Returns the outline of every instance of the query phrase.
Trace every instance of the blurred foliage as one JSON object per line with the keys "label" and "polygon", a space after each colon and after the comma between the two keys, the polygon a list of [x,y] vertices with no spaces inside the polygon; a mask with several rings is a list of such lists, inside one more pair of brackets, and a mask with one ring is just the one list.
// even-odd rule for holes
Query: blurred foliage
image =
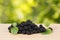
{"label": "blurred foliage", "polygon": [[28,20],[28,19],[33,21],[35,23],[40,23],[41,24],[42,23],[46,25],[48,25],[52,23],[60,23],[60,0],[0,0],[0,23],[8,23],[19,22]]}

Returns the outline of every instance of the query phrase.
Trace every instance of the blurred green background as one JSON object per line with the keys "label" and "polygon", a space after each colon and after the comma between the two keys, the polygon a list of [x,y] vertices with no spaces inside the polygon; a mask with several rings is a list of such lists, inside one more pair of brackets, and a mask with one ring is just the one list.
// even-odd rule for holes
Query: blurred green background
{"label": "blurred green background", "polygon": [[0,0],[0,23],[9,23],[20,22],[25,21],[29,19],[29,20],[33,21],[33,22],[38,24],[39,22],[41,24],[42,23],[46,25],[48,25],[52,23],[60,23],[60,0]]}

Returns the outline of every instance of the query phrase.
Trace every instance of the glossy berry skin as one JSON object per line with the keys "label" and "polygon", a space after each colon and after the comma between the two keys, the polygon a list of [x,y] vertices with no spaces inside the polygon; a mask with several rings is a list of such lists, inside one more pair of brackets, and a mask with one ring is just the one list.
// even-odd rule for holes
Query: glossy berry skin
{"label": "glossy berry skin", "polygon": [[41,33],[46,31],[46,29],[41,25],[40,24],[39,29]]}
{"label": "glossy berry skin", "polygon": [[[47,30],[42,26],[44,25],[39,25],[39,27],[31,21],[29,20],[28,20],[25,22],[17,23],[16,28],[17,26],[18,30],[17,34],[24,34],[31,35],[32,34],[45,32]],[[12,24],[8,29],[11,34],[11,29],[13,26]],[[53,30],[52,29],[52,28],[49,27],[49,29]]]}
{"label": "glossy berry skin", "polygon": [[9,32],[11,33],[11,28],[14,26],[12,25],[8,27]]}
{"label": "glossy berry skin", "polygon": [[12,29],[10,28],[12,27],[8,27],[8,30]]}
{"label": "glossy berry skin", "polygon": [[25,21],[28,23],[32,23],[33,22],[29,20]]}
{"label": "glossy berry skin", "polygon": [[54,30],[50,27],[48,28],[51,29],[52,32]]}

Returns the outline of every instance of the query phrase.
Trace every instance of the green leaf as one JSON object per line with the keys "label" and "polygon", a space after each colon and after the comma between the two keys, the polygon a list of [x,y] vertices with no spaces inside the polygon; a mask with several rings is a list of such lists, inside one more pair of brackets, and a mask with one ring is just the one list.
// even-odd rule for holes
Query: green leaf
{"label": "green leaf", "polygon": [[17,34],[18,30],[18,28],[17,27],[13,27],[12,29],[11,27],[11,33],[13,34]]}
{"label": "green leaf", "polygon": [[17,24],[16,23],[12,23],[13,27],[16,27]]}
{"label": "green leaf", "polygon": [[49,34],[53,31],[51,29],[47,29],[44,33],[43,31],[43,34]]}

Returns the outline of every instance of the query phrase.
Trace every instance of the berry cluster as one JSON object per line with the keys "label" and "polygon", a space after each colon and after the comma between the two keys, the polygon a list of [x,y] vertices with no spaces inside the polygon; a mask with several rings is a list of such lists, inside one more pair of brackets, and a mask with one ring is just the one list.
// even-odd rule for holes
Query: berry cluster
{"label": "berry cluster", "polygon": [[[32,21],[28,20],[25,22],[21,22],[19,25],[19,23],[15,26],[19,29],[18,30],[17,34],[30,34],[41,33],[46,31],[46,27],[45,29],[42,25],[37,26],[36,24],[32,23]],[[13,26],[12,24],[8,29],[11,34],[11,29]],[[50,28],[51,30],[53,29],[51,28]]]}

